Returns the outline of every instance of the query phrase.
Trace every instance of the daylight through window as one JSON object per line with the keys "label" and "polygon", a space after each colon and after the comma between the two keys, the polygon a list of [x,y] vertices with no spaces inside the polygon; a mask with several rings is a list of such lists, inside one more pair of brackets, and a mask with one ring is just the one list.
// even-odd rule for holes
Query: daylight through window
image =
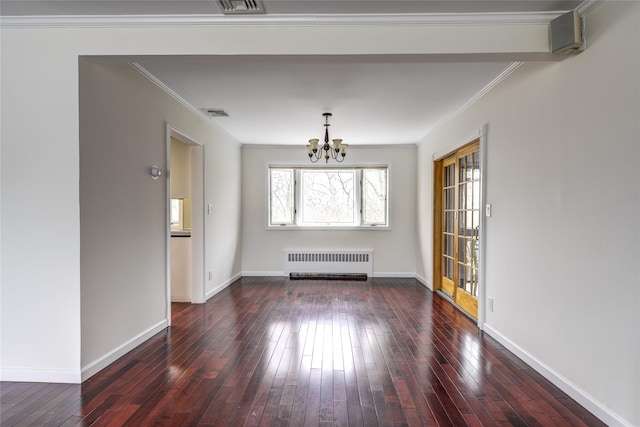
{"label": "daylight through window", "polygon": [[268,226],[331,227],[388,226],[388,180],[387,167],[355,168],[285,168],[269,167],[269,217]]}

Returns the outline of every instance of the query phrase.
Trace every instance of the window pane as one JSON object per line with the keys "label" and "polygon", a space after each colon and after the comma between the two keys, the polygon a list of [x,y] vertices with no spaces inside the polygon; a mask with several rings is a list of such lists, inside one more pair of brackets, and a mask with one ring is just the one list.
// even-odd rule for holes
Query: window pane
{"label": "window pane", "polygon": [[446,212],[445,215],[445,221],[444,228],[443,232],[452,233],[454,233],[454,212]]}
{"label": "window pane", "polygon": [[451,187],[456,184],[455,183],[455,165],[452,164],[445,167],[445,172],[444,174],[445,178],[444,187]]}
{"label": "window pane", "polygon": [[170,199],[170,224],[172,228],[182,228],[182,209],[183,199]]}
{"label": "window pane", "polygon": [[474,152],[473,155],[473,179],[475,180],[479,180],[480,178],[480,163],[479,152]]}
{"label": "window pane", "polygon": [[387,220],[386,216],[387,212],[386,204],[387,194],[387,173],[386,169],[371,169],[367,170],[363,170],[363,190],[362,200],[363,204],[362,209],[362,222],[365,224],[386,224]]}
{"label": "window pane", "polygon": [[301,175],[302,184],[301,191],[302,223],[308,225],[356,225],[355,204],[355,170],[302,170]]}
{"label": "window pane", "polygon": [[445,205],[445,209],[448,210],[453,210],[455,206],[455,188],[452,188],[444,190]]}
{"label": "window pane", "polygon": [[294,173],[293,169],[270,169],[270,224],[274,225],[279,224],[294,224]]}

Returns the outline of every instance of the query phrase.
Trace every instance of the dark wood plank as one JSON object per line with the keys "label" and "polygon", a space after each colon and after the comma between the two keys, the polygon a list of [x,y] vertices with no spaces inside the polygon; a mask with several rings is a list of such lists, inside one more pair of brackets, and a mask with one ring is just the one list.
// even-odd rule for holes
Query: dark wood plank
{"label": "dark wood plank", "polygon": [[499,425],[600,426],[604,424],[494,340],[480,332],[468,318],[413,279],[377,278],[361,282],[326,280],[290,280],[286,278],[243,277],[202,305],[172,303],[172,325],[80,385],[1,382],[0,387],[0,423],[4,426],[85,426],[157,425],[174,426],[379,426],[488,426]]}

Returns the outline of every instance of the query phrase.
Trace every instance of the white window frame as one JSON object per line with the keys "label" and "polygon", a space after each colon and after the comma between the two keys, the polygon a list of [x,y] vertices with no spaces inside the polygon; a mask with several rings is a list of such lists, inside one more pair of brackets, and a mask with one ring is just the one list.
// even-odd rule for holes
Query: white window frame
{"label": "white window frame", "polygon": [[[360,214],[360,222],[362,226],[379,227],[389,227],[389,188],[390,190],[389,181],[389,167],[368,167],[366,168],[362,168],[359,172],[359,180],[360,202],[359,208]],[[385,222],[365,222],[364,217],[364,198],[365,194],[364,185],[364,172],[373,170],[385,170],[385,181],[386,185],[385,194]]]}
{"label": "white window frame", "polygon": [[[390,230],[390,200],[391,196],[390,191],[391,186],[390,182],[391,168],[389,165],[356,166],[317,167],[284,165],[267,165],[266,224],[267,230],[299,229],[303,230],[318,229],[344,229]],[[355,203],[355,219],[354,223],[346,224],[329,224],[325,225],[317,224],[306,224],[302,223],[302,207],[301,205],[302,195],[301,175],[303,170],[332,170],[355,171],[355,193],[354,197]],[[289,169],[294,171],[294,210],[293,217],[294,219],[292,224],[273,224],[271,221],[271,169]],[[384,169],[386,172],[386,176],[385,223],[363,223],[363,170]]]}
{"label": "white window frame", "polygon": [[[283,225],[291,226],[296,224],[296,213],[297,209],[296,200],[296,191],[297,176],[295,168],[287,167],[269,167],[268,172],[267,209],[268,225],[271,226],[285,226]],[[272,179],[272,170],[284,170],[293,172],[293,181],[294,179],[293,188],[294,196],[293,205],[294,211],[291,216],[290,220],[284,223],[280,223],[272,224],[271,218],[272,212],[272,195],[271,191]]]}

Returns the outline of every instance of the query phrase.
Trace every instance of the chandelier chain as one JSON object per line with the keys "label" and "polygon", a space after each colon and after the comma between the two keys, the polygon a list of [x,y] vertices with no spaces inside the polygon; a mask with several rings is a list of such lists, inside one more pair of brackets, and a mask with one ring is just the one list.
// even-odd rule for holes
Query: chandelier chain
{"label": "chandelier chain", "polygon": [[324,157],[326,162],[327,164],[330,158],[338,162],[343,162],[347,152],[348,144],[342,144],[342,139],[332,139],[333,145],[330,143],[329,132],[329,125],[330,127],[329,118],[333,114],[327,112],[322,114],[325,118],[324,128],[325,127],[324,143],[320,148],[318,145],[319,139],[310,139],[307,145],[307,151],[310,162],[315,163]]}

